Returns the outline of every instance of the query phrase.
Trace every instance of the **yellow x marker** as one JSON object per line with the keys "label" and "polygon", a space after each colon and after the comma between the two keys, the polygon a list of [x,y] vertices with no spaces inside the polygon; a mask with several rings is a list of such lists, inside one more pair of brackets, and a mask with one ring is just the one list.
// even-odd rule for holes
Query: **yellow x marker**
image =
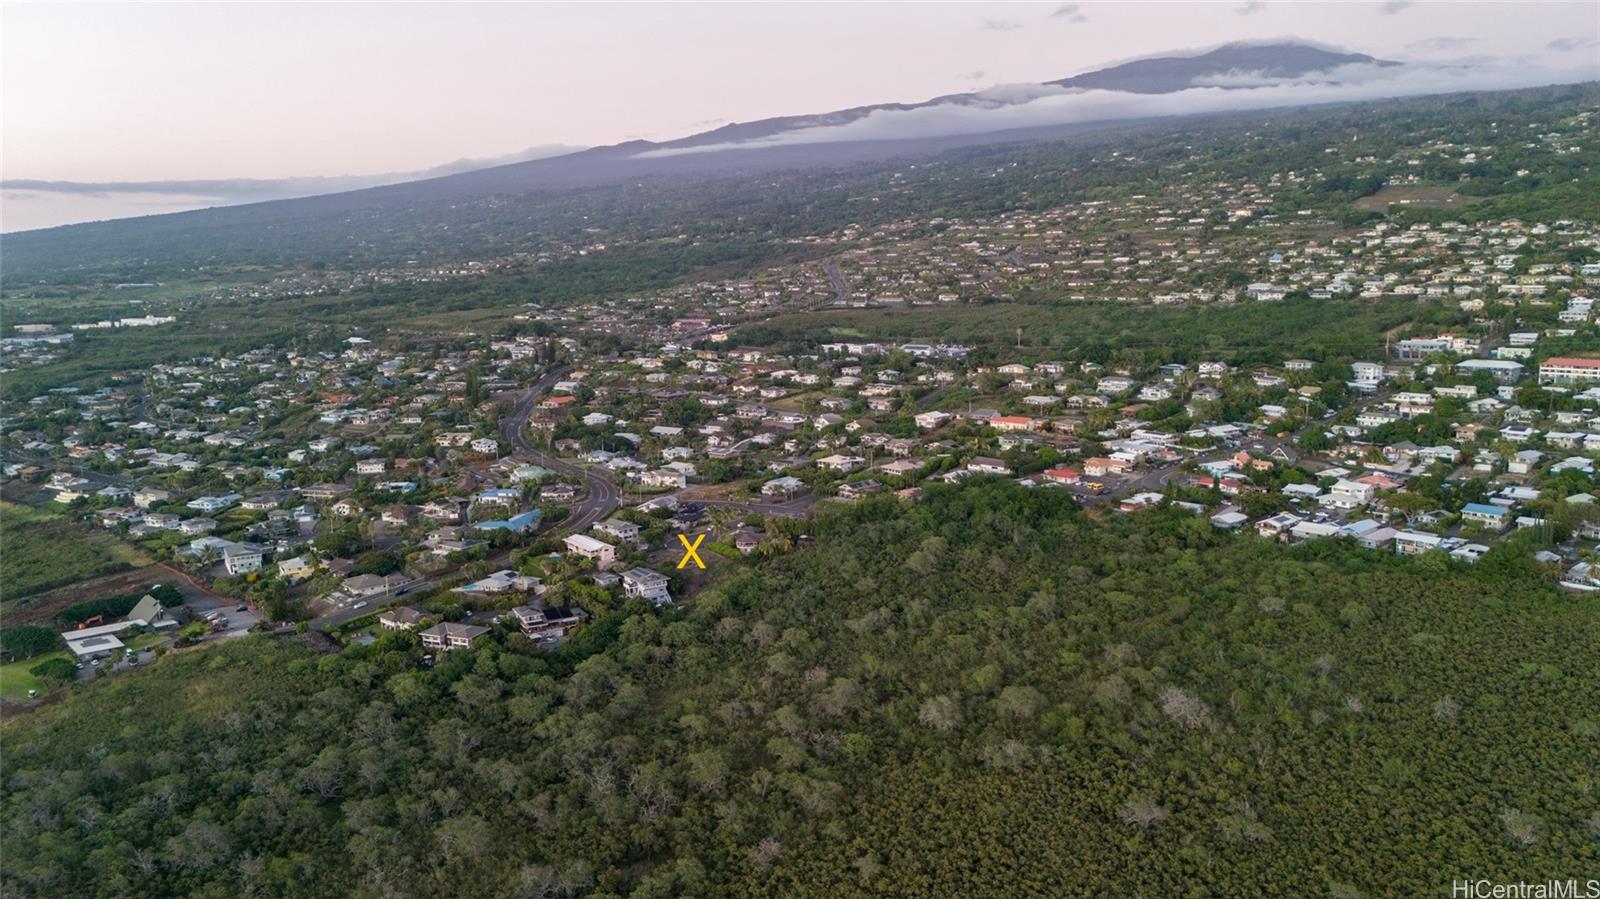
{"label": "yellow x marker", "polygon": [[692,560],[701,570],[706,568],[699,556],[697,550],[706,535],[702,534],[696,536],[692,544],[684,534],[680,533],[677,537],[686,549],[684,556],[677,565],[677,569],[682,569]]}

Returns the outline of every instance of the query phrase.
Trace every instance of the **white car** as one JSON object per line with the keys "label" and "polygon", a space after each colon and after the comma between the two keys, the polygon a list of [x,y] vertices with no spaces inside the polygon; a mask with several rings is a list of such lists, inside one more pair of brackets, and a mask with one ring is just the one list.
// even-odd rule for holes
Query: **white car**
{"label": "white car", "polygon": [[362,609],[368,605],[367,601],[363,600],[354,604],[352,607],[354,609]]}

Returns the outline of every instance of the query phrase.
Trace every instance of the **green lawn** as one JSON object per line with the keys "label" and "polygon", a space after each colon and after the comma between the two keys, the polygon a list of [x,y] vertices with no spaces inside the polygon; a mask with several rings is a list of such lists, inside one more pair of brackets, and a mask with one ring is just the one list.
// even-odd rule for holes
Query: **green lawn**
{"label": "green lawn", "polygon": [[49,690],[42,685],[39,678],[30,673],[31,669],[48,660],[58,658],[71,659],[70,654],[64,650],[45,654],[33,658],[6,664],[0,664],[0,698],[11,700],[26,699],[29,689],[37,689],[42,696]]}
{"label": "green lawn", "polygon": [[143,633],[133,638],[124,641],[128,648],[140,651],[164,644],[168,641],[169,636],[158,633]]}

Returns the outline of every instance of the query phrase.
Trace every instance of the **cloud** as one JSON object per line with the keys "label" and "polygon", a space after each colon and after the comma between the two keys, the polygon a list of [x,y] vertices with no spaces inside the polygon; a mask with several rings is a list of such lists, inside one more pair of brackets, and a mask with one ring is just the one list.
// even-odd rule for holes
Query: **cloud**
{"label": "cloud", "polygon": [[983,79],[986,75],[985,71],[980,69],[981,70],[974,70],[958,76],[964,80],[970,80],[975,81]]}
{"label": "cloud", "polygon": [[1087,21],[1087,17],[1082,13],[1080,3],[1065,3],[1058,7],[1050,14],[1050,18],[1062,20],[1071,23],[1081,23]]}
{"label": "cloud", "polygon": [[1002,32],[1018,30],[1024,27],[1023,23],[1014,19],[983,19],[980,24],[981,30]]}
{"label": "cloud", "polygon": [[1387,15],[1394,15],[1414,5],[1413,0],[1386,0],[1381,7],[1381,11]]}
{"label": "cloud", "polygon": [[1552,40],[1547,44],[1547,48],[1561,52],[1569,52],[1574,50],[1592,48],[1600,44],[1600,39],[1591,37],[1587,38],[1563,37]]}
{"label": "cloud", "polygon": [[1197,77],[1193,81],[1194,87],[1218,87],[1234,89],[1258,88],[1285,85],[1308,85],[1329,84],[1352,85],[1393,78],[1393,67],[1370,63],[1354,63],[1324,70],[1305,73],[1291,80],[1262,70],[1248,71],[1237,70]]}
{"label": "cloud", "polygon": [[1413,42],[1405,46],[1408,51],[1419,52],[1446,52],[1460,49],[1479,42],[1479,38],[1465,37],[1434,37]]}
{"label": "cloud", "polygon": [[1249,0],[1235,9],[1236,14],[1243,16],[1250,15],[1261,11],[1265,9],[1265,3],[1261,0]]}
{"label": "cloud", "polygon": [[1233,74],[1228,86],[1209,84],[1167,94],[1135,94],[1117,91],[1071,89],[1049,85],[1006,85],[952,100],[906,109],[878,109],[842,124],[810,125],[747,141],[647,150],[639,157],[662,157],[729,150],[853,141],[898,140],[988,133],[1001,131],[1184,115],[1280,108],[1464,91],[1505,89],[1600,79],[1600,63],[1562,71],[1516,66],[1474,68],[1428,65],[1400,66],[1356,65],[1296,80],[1267,83],[1251,73]]}

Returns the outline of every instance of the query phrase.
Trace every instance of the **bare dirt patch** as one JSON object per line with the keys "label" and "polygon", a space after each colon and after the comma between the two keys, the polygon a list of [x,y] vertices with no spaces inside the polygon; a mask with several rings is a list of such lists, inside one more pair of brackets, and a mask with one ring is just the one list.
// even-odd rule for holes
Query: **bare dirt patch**
{"label": "bare dirt patch", "polygon": [[1392,205],[1426,208],[1458,208],[1481,202],[1486,198],[1461,195],[1452,187],[1412,185],[1385,187],[1373,194],[1355,201],[1354,206],[1365,211],[1387,212]]}

